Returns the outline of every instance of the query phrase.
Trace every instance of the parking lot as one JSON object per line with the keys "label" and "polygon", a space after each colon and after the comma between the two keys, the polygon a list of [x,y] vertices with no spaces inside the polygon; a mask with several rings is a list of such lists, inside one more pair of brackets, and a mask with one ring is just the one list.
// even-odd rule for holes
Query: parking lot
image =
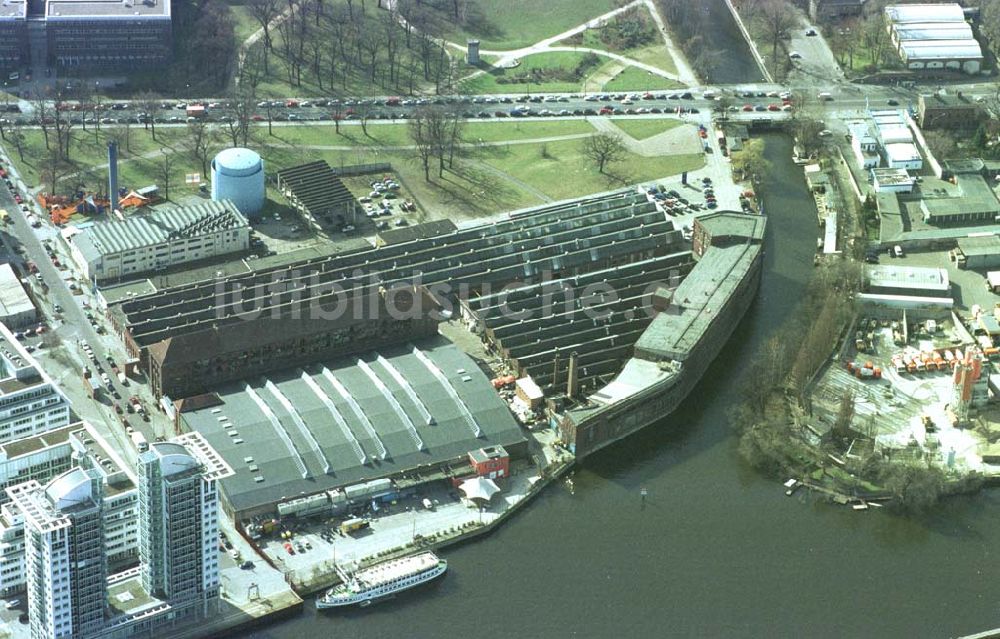
{"label": "parking lot", "polygon": [[365,217],[356,232],[364,234],[405,226],[417,222],[420,218],[419,208],[412,194],[399,182],[398,177],[391,173],[374,174],[341,178],[345,185],[358,200],[364,209]]}

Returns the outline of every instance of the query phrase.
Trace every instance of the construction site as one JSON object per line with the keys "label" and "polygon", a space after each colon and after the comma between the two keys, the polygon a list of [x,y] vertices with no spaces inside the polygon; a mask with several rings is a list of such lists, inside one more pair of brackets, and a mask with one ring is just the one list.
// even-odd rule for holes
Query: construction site
{"label": "construction site", "polygon": [[994,402],[1000,395],[1000,351],[997,347],[999,310],[974,307],[967,313],[946,308],[900,309],[862,306],[837,357],[819,376],[812,398],[810,427],[818,435],[824,435],[834,429],[844,396],[853,397],[858,453],[865,442],[888,459],[919,459],[961,474],[978,473],[990,477],[1000,477],[1000,407]]}

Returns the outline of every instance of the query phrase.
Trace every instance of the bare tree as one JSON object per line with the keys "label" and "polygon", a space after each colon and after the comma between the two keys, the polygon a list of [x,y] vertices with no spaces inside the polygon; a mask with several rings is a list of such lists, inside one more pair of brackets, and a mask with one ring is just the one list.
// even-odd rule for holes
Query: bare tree
{"label": "bare tree", "polygon": [[887,53],[891,50],[891,45],[888,34],[885,28],[883,17],[881,13],[873,13],[865,19],[862,27],[862,41],[869,53],[873,63],[876,67],[881,66]]}
{"label": "bare tree", "polygon": [[251,0],[248,4],[248,9],[251,15],[259,24],[263,32],[263,46],[264,52],[263,59],[265,74],[267,71],[267,53],[272,49],[273,45],[271,35],[271,23],[281,12],[280,0]]}
{"label": "bare tree", "polygon": [[599,173],[604,174],[608,165],[621,160],[626,152],[626,147],[620,135],[613,133],[594,133],[583,141],[583,154],[597,166]]}
{"label": "bare tree", "polygon": [[210,128],[206,122],[202,120],[197,120],[188,124],[187,129],[187,135],[184,143],[186,149],[193,159],[199,164],[203,178],[208,178],[208,172],[209,158],[215,139],[214,130]]}
{"label": "bare tree", "polygon": [[46,149],[50,149],[50,137],[51,125],[53,121],[52,115],[53,109],[47,98],[41,94],[37,94],[32,97],[31,102],[34,114],[34,120],[42,132]]}
{"label": "bare tree", "polygon": [[417,156],[420,160],[424,169],[425,181],[430,181],[430,162],[435,153],[436,142],[433,129],[436,109],[420,108],[414,112],[413,116],[409,121],[408,125],[410,136],[414,144]]}
{"label": "bare tree", "polygon": [[161,160],[159,168],[159,176],[161,181],[164,200],[169,200],[169,188],[171,180],[171,175],[174,163],[173,152],[171,149],[165,147],[161,149]]}
{"label": "bare tree", "polygon": [[256,99],[252,89],[244,84],[233,90],[230,101],[231,115],[226,122],[226,133],[234,147],[246,146],[248,142],[250,129],[254,114]]}
{"label": "bare tree", "polygon": [[855,414],[855,397],[853,391],[847,389],[841,397],[841,400],[833,427],[833,434],[843,439],[849,437]]}
{"label": "bare tree", "polygon": [[155,122],[161,110],[161,103],[158,95],[152,92],[147,91],[142,93],[138,97],[137,102],[140,109],[145,115],[143,122],[144,128],[150,131],[152,139],[156,140]]}
{"label": "bare tree", "polygon": [[21,124],[19,120],[15,119],[11,121],[10,128],[7,139],[15,148],[18,152],[18,156],[21,162],[25,162],[24,153],[25,137],[21,129]]}
{"label": "bare tree", "polygon": [[758,23],[771,47],[772,53],[772,65],[775,71],[778,67],[778,59],[779,47],[788,39],[792,29],[796,26],[794,10],[786,0],[765,0],[757,13]]}

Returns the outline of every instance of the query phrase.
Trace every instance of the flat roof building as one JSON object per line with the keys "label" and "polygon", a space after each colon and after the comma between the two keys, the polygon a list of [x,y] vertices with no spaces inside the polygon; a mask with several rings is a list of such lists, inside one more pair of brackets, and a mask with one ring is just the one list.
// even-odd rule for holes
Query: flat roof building
{"label": "flat roof building", "polygon": [[973,237],[964,237],[957,240],[956,254],[959,258],[959,266],[971,269],[991,268],[1000,266],[1000,235],[992,234]]}
{"label": "flat roof building", "polygon": [[133,277],[140,274],[248,250],[250,227],[249,222],[230,200],[208,201],[190,206],[162,209],[126,217],[122,220],[109,220],[84,227],[70,238],[71,253],[74,260],[87,278],[98,282]]}
{"label": "flat roof building", "polygon": [[867,265],[865,269],[865,277],[867,285],[867,292],[876,295],[896,295],[926,297],[951,297],[950,283],[947,270],[942,268],[936,268],[882,265]]}
{"label": "flat roof building", "polygon": [[120,2],[110,2],[103,0],[44,0],[45,12],[43,17],[47,43],[48,63],[60,66],[96,69],[118,69],[145,68],[162,65],[172,58],[172,31],[171,0],[124,0]]}
{"label": "flat roof building", "polygon": [[[990,186],[981,174],[970,174],[962,173],[953,176],[954,183],[948,181],[934,182],[925,181],[922,185],[920,207],[924,222],[938,226],[957,225],[967,225],[973,223],[1000,223],[1000,202]],[[936,188],[928,188],[933,184]]]}
{"label": "flat roof building", "polygon": [[932,95],[920,94],[918,101],[918,121],[921,128],[927,130],[934,129],[975,130],[986,119],[988,115],[979,103],[960,93],[954,95],[937,93]]}
{"label": "flat roof building", "polygon": [[916,179],[910,175],[905,169],[895,168],[876,168],[871,170],[873,181],[873,186],[876,192],[908,193],[912,191],[916,184]]}
{"label": "flat roof building", "polygon": [[10,264],[0,264],[0,321],[10,329],[17,330],[34,324],[38,321],[37,309],[25,290],[19,278],[12,268]]}
{"label": "flat roof building", "polygon": [[70,424],[70,403],[47,374],[6,327],[0,323],[0,443],[21,439],[64,427]]}
{"label": "flat roof building", "polygon": [[0,5],[0,68],[9,69],[18,68],[26,62],[29,51],[27,21],[27,0],[8,0]]}
{"label": "flat roof building", "polygon": [[910,170],[918,170],[922,168],[923,164],[923,160],[921,155],[915,144],[908,142],[886,144],[884,148],[886,159],[886,163],[889,168],[905,169]]}

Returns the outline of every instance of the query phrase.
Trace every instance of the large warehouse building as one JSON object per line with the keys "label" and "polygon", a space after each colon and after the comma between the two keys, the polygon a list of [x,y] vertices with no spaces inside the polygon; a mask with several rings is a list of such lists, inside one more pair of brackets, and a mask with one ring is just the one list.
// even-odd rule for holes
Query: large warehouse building
{"label": "large warehouse building", "polygon": [[441,337],[399,347],[381,348],[364,356],[319,364],[225,386],[217,392],[179,403],[178,421],[181,429],[199,432],[234,470],[234,475],[221,481],[224,508],[237,520],[274,513],[281,502],[385,478],[397,478],[417,472],[433,472],[450,463],[467,472],[469,451],[500,444],[513,454],[521,453],[525,441],[509,410],[488,379],[471,358]]}
{"label": "large warehouse building", "polygon": [[[650,301],[641,292],[648,286],[688,272],[693,259],[680,231],[643,194],[630,190],[577,201],[555,204],[502,220],[401,243],[262,269],[218,282],[213,279],[134,297],[113,306],[109,312],[131,355],[140,357],[157,393],[177,400],[219,383],[245,377],[249,366],[255,375],[337,356],[349,347],[343,340],[352,335],[364,336],[355,353],[376,347],[369,340],[413,340],[435,326],[415,316],[402,329],[387,320],[371,323],[348,321],[344,312],[336,321],[319,320],[314,327],[306,320],[283,322],[279,333],[271,317],[288,317],[296,308],[307,309],[311,303],[343,305],[350,290],[376,301],[394,285],[418,277],[421,283],[442,293],[450,303],[464,290],[469,298],[483,296],[516,282],[529,286],[541,283],[575,300],[588,293],[591,282],[619,280],[624,267],[629,269],[628,293],[591,304],[611,313],[597,326],[591,314],[571,305],[556,317],[529,316],[519,329],[526,337],[517,350],[519,367],[544,386],[565,380],[571,351],[578,353],[580,391],[598,386],[606,376],[615,374],[631,353],[632,342],[614,335],[642,330],[649,319],[643,308]],[[247,322],[249,310],[257,320]]]}
{"label": "large warehouse building", "polygon": [[926,70],[931,71],[944,69],[976,74],[981,70],[983,55],[979,42],[974,38],[962,7],[954,3],[941,4],[909,4],[888,6],[885,10],[886,21],[890,36],[904,64],[911,70]]}
{"label": "large warehouse building", "polygon": [[208,201],[196,205],[159,210],[149,213],[130,216],[122,220],[109,220],[81,228],[79,233],[71,237],[71,254],[83,273],[90,279],[100,282],[131,277],[146,272],[168,268],[177,265],[248,250],[250,227],[247,220],[231,201],[225,200],[220,202]]}

